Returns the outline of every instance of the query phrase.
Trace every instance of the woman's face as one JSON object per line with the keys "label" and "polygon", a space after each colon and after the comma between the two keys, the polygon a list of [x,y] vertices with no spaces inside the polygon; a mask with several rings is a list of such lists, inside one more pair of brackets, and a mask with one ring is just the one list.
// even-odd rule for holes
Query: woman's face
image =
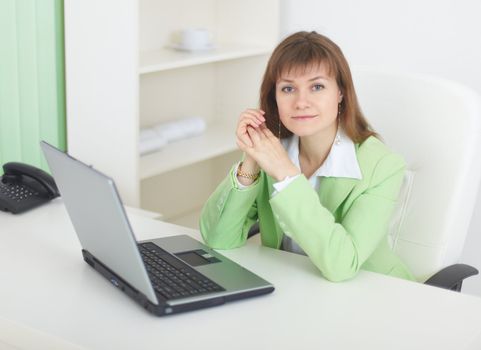
{"label": "woman's face", "polygon": [[342,95],[334,77],[328,75],[328,68],[322,63],[319,65],[315,65],[306,69],[294,69],[281,75],[276,84],[276,100],[281,121],[286,128],[299,137],[318,135],[329,135],[332,131],[337,129],[338,104],[342,101]]}

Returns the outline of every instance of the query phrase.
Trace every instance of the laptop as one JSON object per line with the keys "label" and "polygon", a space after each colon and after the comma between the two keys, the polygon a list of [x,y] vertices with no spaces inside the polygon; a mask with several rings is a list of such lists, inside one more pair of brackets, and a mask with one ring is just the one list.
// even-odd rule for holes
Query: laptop
{"label": "laptop", "polygon": [[178,235],[137,242],[113,180],[109,177],[52,146],[42,140],[41,146],[81,244],[83,257],[86,262],[109,281],[114,286],[129,296],[151,313],[160,316],[219,305],[226,302],[271,293],[275,286],[198,241],[186,235]]}

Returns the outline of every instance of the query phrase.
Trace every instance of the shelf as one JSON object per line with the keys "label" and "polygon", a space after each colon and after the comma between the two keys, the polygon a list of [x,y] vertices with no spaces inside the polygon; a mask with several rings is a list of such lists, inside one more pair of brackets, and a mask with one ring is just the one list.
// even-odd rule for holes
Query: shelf
{"label": "shelf", "polygon": [[272,49],[271,47],[240,45],[224,45],[208,51],[190,52],[179,51],[166,48],[155,51],[141,52],[140,57],[140,61],[139,74],[144,74],[185,67],[202,64],[234,59],[260,55],[269,54]]}
{"label": "shelf", "polygon": [[235,140],[235,125],[225,123],[217,123],[208,125],[205,132],[201,135],[193,137],[188,139],[177,141],[167,145],[157,152],[141,156],[140,159],[140,176],[141,180],[154,176],[197,162],[205,160],[237,150],[237,146]]}

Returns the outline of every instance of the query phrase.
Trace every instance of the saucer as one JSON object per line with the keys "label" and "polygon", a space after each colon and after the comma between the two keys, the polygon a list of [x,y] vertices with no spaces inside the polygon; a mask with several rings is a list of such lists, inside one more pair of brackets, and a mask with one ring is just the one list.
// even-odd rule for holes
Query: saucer
{"label": "saucer", "polygon": [[214,44],[210,43],[204,47],[196,48],[187,47],[182,44],[171,44],[167,46],[175,50],[182,51],[194,52],[201,51],[207,51],[215,49],[216,47]]}

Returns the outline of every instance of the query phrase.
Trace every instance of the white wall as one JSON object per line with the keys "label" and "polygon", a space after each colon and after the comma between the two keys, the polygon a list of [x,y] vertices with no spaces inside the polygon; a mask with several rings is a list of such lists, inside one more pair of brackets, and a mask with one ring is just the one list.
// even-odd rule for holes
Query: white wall
{"label": "white wall", "polygon": [[[474,89],[481,94],[481,48],[479,36],[481,32],[481,22],[478,17],[481,12],[481,2],[474,0],[407,0],[401,1],[365,0],[361,1],[351,0],[283,0],[281,15],[281,30],[283,35],[300,30],[315,30],[328,36],[341,47],[351,65],[373,65],[436,75],[460,82]],[[481,191],[480,191],[470,227],[461,262],[470,264],[481,270]],[[463,287],[463,292],[481,296],[481,277],[477,276],[465,281]]]}

